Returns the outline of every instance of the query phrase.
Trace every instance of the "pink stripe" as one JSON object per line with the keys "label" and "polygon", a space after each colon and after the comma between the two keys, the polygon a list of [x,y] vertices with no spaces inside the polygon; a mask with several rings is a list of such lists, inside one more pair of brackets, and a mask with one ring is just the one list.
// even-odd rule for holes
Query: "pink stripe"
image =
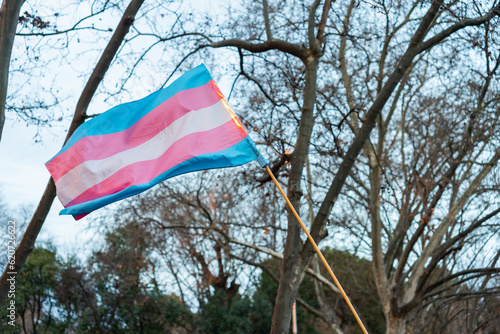
{"label": "pink stripe", "polygon": [[167,100],[147,114],[136,123],[129,128],[121,132],[102,135],[84,137],[69,149],[54,158],[46,164],[55,182],[63,175],[83,162],[89,160],[97,160],[106,158],[119,152],[127,150],[137,146],[147,141],[162,131],[176,120],[193,110],[198,110],[212,105],[218,102],[222,97],[218,94],[219,90],[214,81],[212,80],[205,85],[182,91]]}
{"label": "pink stripe", "polygon": [[194,157],[204,154],[216,152],[226,149],[240,142],[244,137],[234,122],[234,120],[232,120],[212,130],[190,134],[180,139],[170,146],[166,152],[156,159],[152,160],[139,162],[126,166],[105,180],[87,190],[65,206],[67,207],[96,199],[119,192],[131,186],[148,183],[156,177],[175,166]]}
{"label": "pink stripe", "polygon": [[88,212],[87,214],[83,214],[75,216],[74,217],[75,220],[79,220],[83,218],[89,214]]}

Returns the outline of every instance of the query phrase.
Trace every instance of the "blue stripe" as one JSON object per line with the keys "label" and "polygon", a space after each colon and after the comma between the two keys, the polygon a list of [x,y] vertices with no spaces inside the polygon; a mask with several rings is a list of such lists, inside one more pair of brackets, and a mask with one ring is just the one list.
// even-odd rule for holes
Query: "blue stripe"
{"label": "blue stripe", "polygon": [[123,131],[129,128],[152,110],[173,96],[181,91],[198,87],[208,83],[212,78],[204,63],[187,72],[180,77],[167,87],[140,100],[127,103],[116,106],[79,126],[64,146],[56,155],[56,156],[67,150],[81,139],[87,136],[101,135]]}
{"label": "blue stripe", "polygon": [[66,214],[70,214],[74,216],[91,212],[104,206],[142,192],[167,179],[178,175],[196,171],[219,168],[232,167],[242,165],[258,158],[258,153],[254,147],[253,141],[247,136],[243,140],[229,148],[218,152],[201,155],[190,159],[172,168],[158,176],[148,183],[129,187],[117,193],[91,201],[79,204],[66,208],[60,212],[61,215]]}

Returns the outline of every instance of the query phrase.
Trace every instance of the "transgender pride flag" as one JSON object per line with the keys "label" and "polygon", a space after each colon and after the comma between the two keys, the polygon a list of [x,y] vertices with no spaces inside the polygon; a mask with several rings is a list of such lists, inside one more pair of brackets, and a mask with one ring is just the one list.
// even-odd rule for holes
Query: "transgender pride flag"
{"label": "transgender pride flag", "polygon": [[166,179],[181,174],[201,170],[242,165],[257,158],[263,167],[267,164],[237,118],[204,65],[201,65],[184,74],[168,87],[137,101],[119,105],[81,125],[73,134],[58,154],[45,164],[54,180],[58,197],[65,208],[60,214],[69,214],[78,219],[93,211],[111,203],[142,192]]}

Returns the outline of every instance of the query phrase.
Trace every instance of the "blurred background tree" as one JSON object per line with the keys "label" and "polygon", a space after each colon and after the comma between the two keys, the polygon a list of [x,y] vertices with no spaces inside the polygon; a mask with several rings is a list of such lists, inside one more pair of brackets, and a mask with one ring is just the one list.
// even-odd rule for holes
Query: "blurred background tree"
{"label": "blurred background tree", "polygon": [[[127,35],[115,40],[110,18],[123,14],[129,1],[97,1],[73,3],[63,11],[38,2],[21,15],[16,39],[27,44],[14,44],[12,73],[31,74],[29,79],[9,82],[17,93],[7,97],[8,113],[23,118],[21,110],[34,110],[33,119],[42,117],[44,108],[24,109],[35,76],[51,94],[40,99],[44,104],[61,106],[67,91],[58,92],[57,76],[50,76],[51,64],[71,63],[86,77],[94,90],[84,89],[85,106],[76,108],[77,124],[94,115],[86,112],[92,98],[96,110],[143,96],[164,86],[181,73],[205,61],[234,107],[307,224],[372,332],[401,333],[409,332],[454,333],[459,329],[472,333],[500,331],[498,319],[499,227],[499,77],[499,1],[392,1],[267,0],[232,2],[214,11],[195,2],[148,2],[140,10]],[[314,258],[314,253],[264,173],[252,164],[229,171],[210,171],[176,178],[93,219],[105,237],[103,248],[96,247],[89,259],[54,262],[66,287],[46,294],[23,282],[32,295],[42,299],[31,310],[45,309],[33,323],[34,329],[68,322],[77,331],[141,331],[146,325],[152,330],[227,331],[230,324],[241,323],[240,332],[256,330],[289,333],[292,304],[297,301],[300,330],[338,333],[358,331],[334,287]],[[32,221],[41,226],[55,194],[50,186]],[[164,309],[150,309],[149,299],[176,310],[170,319]],[[97,56],[102,55],[110,71],[95,72]],[[116,52],[107,58],[103,48],[115,42]],[[47,319],[51,303],[64,310]],[[40,277],[50,291],[52,280]],[[46,124],[55,124],[57,117],[49,117]],[[31,8],[44,8],[39,14]]]}

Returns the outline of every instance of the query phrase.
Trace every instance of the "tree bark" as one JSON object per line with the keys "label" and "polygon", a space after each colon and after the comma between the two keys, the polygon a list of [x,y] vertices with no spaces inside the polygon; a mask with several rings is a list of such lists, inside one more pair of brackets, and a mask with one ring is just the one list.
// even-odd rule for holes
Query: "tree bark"
{"label": "tree bark", "polygon": [[0,141],[1,141],[3,129],[5,122],[5,107],[7,95],[10,63],[12,51],[20,10],[25,0],[4,0],[0,12]]}
{"label": "tree bark", "polygon": [[[98,86],[102,80],[125,37],[134,21],[135,15],[145,0],[132,0],[123,15],[113,35],[101,56],[88,81],[81,95],[76,107],[72,121],[65,141],[66,142],[77,128],[85,121],[87,108]],[[14,254],[15,260],[14,269],[6,268],[0,279],[0,306],[5,301],[9,288],[8,278],[17,277],[34,246],[37,237],[50,209],[56,194],[55,185],[51,177],[48,183],[43,195],[31,220]],[[8,274],[12,272],[15,274]]]}
{"label": "tree bark", "polygon": [[[304,271],[300,267],[299,254],[302,242],[300,238],[301,228],[291,211],[287,207],[288,215],[288,228],[281,270],[280,282],[277,294],[273,316],[271,333],[288,333],[290,323],[292,306],[295,300],[299,287],[304,275]],[[306,66],[306,86],[304,94],[304,103],[295,148],[292,157],[292,165],[288,184],[287,195],[298,213],[300,210],[300,199],[302,196],[301,185],[300,187],[303,169],[307,155],[314,122],[313,114],[316,96],[316,84],[318,64],[318,58],[312,57],[310,62]]]}
{"label": "tree bark", "polygon": [[405,326],[405,321],[403,318],[397,317],[390,315],[386,323],[386,334],[404,334],[406,333]]}
{"label": "tree bark", "polygon": [[[287,190],[289,199],[296,210],[300,215],[300,200],[302,196],[301,183],[302,176],[308,153],[314,124],[314,110],[316,102],[317,75],[319,60],[322,55],[321,49],[324,38],[324,31],[331,3],[330,0],[325,0],[316,36],[314,32],[316,11],[321,1],[315,0],[309,9],[308,36],[309,47],[306,59],[302,58],[306,68],[304,99],[295,147],[291,161],[291,167]],[[293,213],[288,208],[288,226],[287,235],[281,268],[281,276],[276,298],[271,330],[271,334],[288,333],[290,325],[292,307],[297,295],[298,289],[305,273],[300,256],[302,242],[300,238],[301,228]]]}

